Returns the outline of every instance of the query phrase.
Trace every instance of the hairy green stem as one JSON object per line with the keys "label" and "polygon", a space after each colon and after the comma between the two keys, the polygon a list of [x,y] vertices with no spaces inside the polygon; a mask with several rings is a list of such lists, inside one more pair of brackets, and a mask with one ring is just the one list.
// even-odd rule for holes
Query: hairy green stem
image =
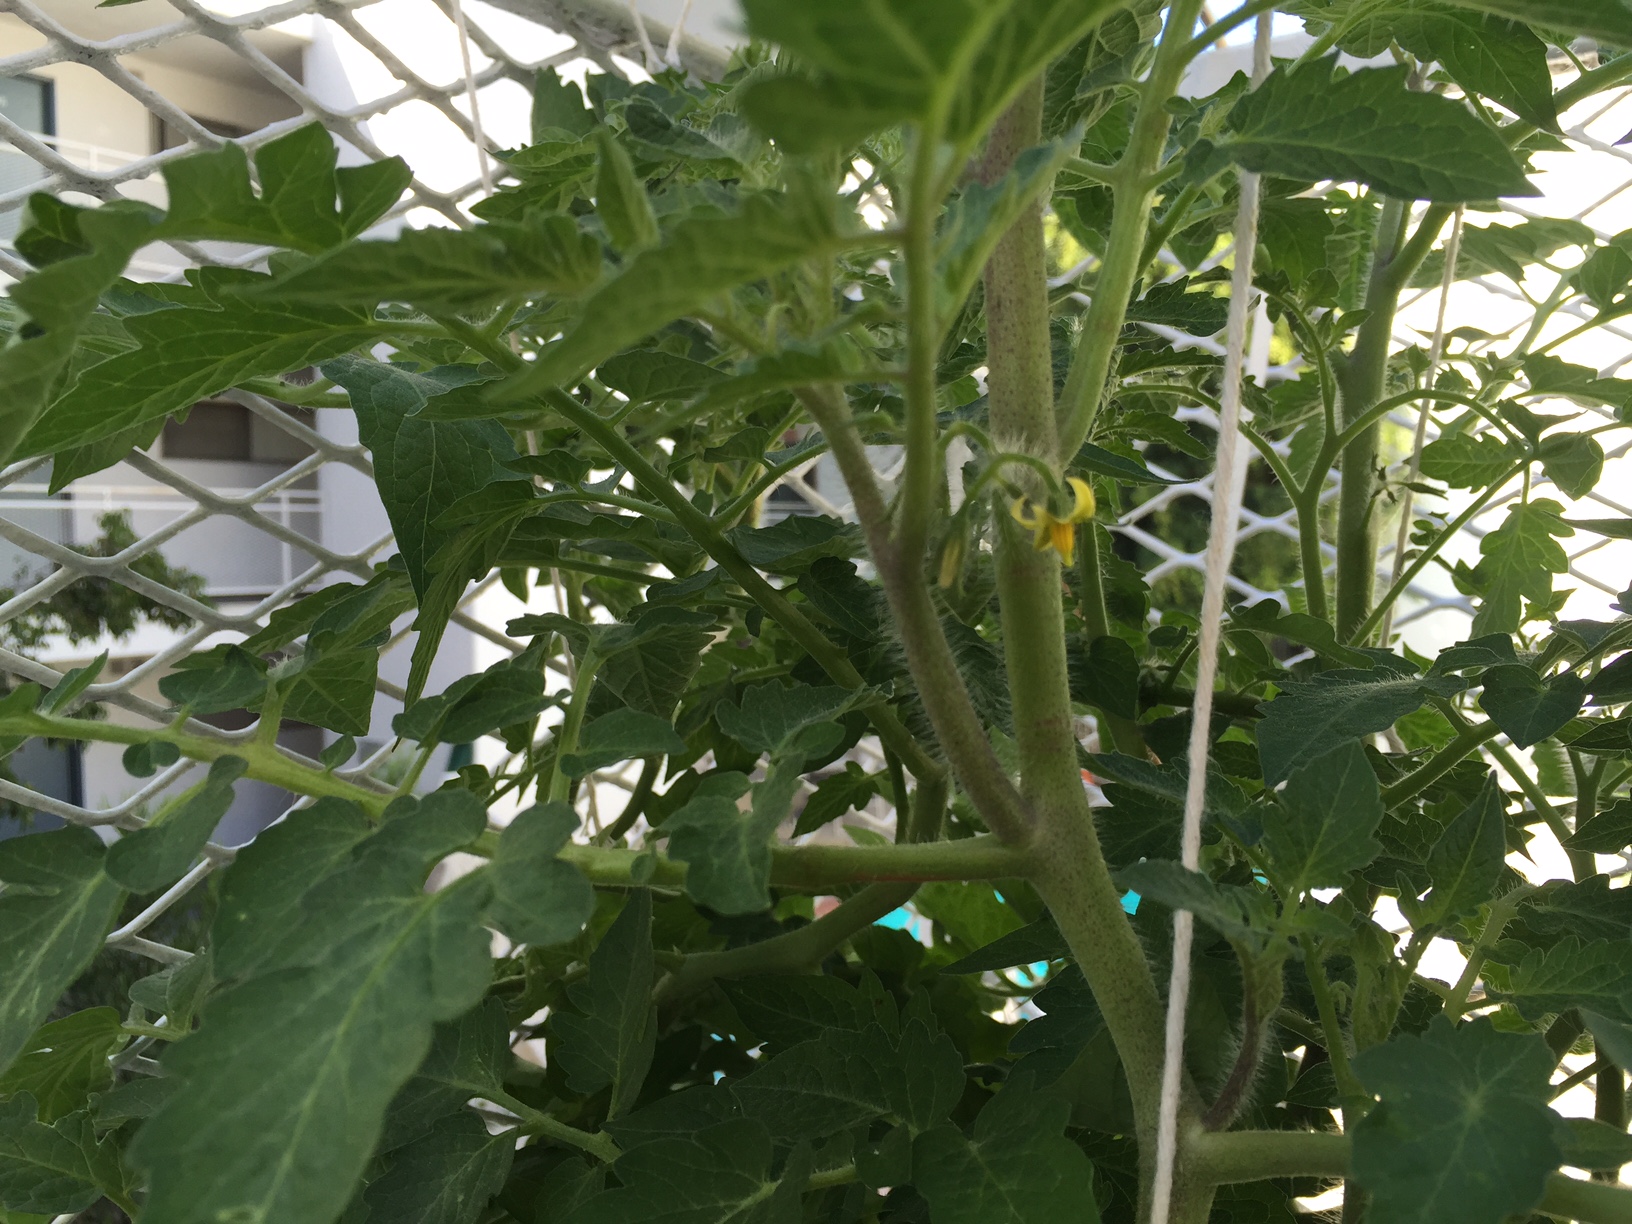
{"label": "hairy green stem", "polygon": [[[771,884],[798,890],[828,892],[846,885],[880,882],[918,882],[1026,877],[1033,874],[1033,856],[987,835],[967,839],[872,846],[810,845],[772,847]],[[687,864],[664,855],[630,849],[572,843],[564,847],[557,857],[576,866],[592,884],[610,887],[630,887],[642,884],[673,888],[684,886]],[[496,850],[498,835],[488,830],[469,849],[474,853],[489,856]]]}
{"label": "hairy green stem", "polygon": [[[1517,784],[1538,815],[1562,845],[1571,834],[1569,827],[1539,786],[1513,755],[1505,744],[1491,743],[1487,750]],[[1578,879],[1583,879],[1595,873],[1590,854],[1577,857],[1578,852],[1569,856]]]}
{"label": "hairy green stem", "polygon": [[574,681],[574,688],[561,725],[556,737],[556,751],[547,790],[547,799],[552,802],[564,802],[569,798],[573,780],[562,766],[564,756],[576,751],[595,678],[600,666],[600,660],[593,651],[588,651],[580,662]]}
{"label": "hairy green stem", "polygon": [[1469,997],[1489,954],[1516,913],[1520,902],[1535,890],[1534,886],[1525,885],[1514,889],[1492,903],[1484,926],[1476,943],[1469,953],[1464,970],[1445,998],[1443,1010],[1452,1023],[1457,1023],[1467,1008]]}
{"label": "hairy green stem", "polygon": [[622,1154],[619,1146],[611,1136],[603,1132],[591,1133],[569,1125],[523,1102],[502,1090],[487,1089],[482,1096],[516,1115],[521,1121],[520,1130],[525,1134],[542,1136],[587,1152],[607,1163],[613,1162]]}
{"label": "hairy green stem", "polygon": [[[799,395],[828,439],[834,457],[847,484],[887,598],[898,625],[907,662],[937,736],[962,787],[992,830],[1012,842],[1023,843],[1031,836],[1032,815],[997,758],[952,653],[921,566],[904,564],[889,530],[887,510],[871,464],[842,394],[833,387],[808,387]],[[905,763],[922,784],[928,775],[909,759]]]}
{"label": "hairy green stem", "polygon": [[[659,987],[657,1001],[673,1003],[714,980],[768,973],[791,973],[811,970],[857,933],[907,902],[920,887],[916,881],[869,884],[814,922],[764,941],[727,950],[689,955]],[[921,783],[906,817],[898,807],[898,820],[907,844],[929,844],[939,835],[948,796],[945,774]]]}
{"label": "hairy green stem", "polygon": [[1344,1036],[1326,976],[1321,951],[1317,945],[1306,948],[1305,971],[1315,1000],[1324,1043],[1338,1089],[1340,1099],[1346,1115],[1351,1111],[1363,1109],[1369,1098],[1352,1070],[1347,1040]]}
{"label": "hairy green stem", "polygon": [[1090,436],[1105,394],[1106,384],[1134,285],[1140,274],[1159,170],[1173,116],[1168,108],[1191,56],[1191,35],[1202,6],[1201,0],[1177,0],[1169,6],[1167,20],[1150,73],[1143,82],[1126,152],[1116,166],[1112,219],[1106,249],[1058,409],[1060,454],[1071,457]]}
{"label": "hairy green stem", "polygon": [[256,738],[229,740],[192,734],[173,727],[147,729],[101,721],[61,717],[33,712],[12,717],[11,725],[17,734],[58,740],[89,741],[129,745],[159,742],[170,744],[189,760],[209,763],[225,756],[236,756],[247,762],[246,776],[298,794],[317,798],[334,797],[354,801],[375,817],[382,813],[393,794],[344,780],[315,763],[308,766],[290,757],[275,745]]}
{"label": "hairy green stem", "polygon": [[1460,761],[1498,734],[1499,729],[1492,721],[1478,724],[1464,724],[1455,737],[1426,762],[1398,782],[1383,789],[1382,796],[1385,806],[1393,807],[1417,795],[1446,773]]}
{"label": "hairy green stem", "polygon": [[[1232,1184],[1287,1177],[1347,1177],[1352,1144],[1347,1134],[1286,1130],[1195,1133],[1187,1138],[1186,1152],[1198,1175],[1218,1184]],[[1632,1224],[1632,1188],[1575,1179],[1559,1172],[1550,1175],[1538,1210],[1544,1214],[1596,1224]]]}
{"label": "hairy green stem", "polygon": [[1449,541],[1459,537],[1462,528],[1480,513],[1506,483],[1525,469],[1530,462],[1526,459],[1513,467],[1497,481],[1488,486],[1478,497],[1441,531],[1439,535],[1413,559],[1348,639],[1352,645],[1364,642],[1383,616]]}
{"label": "hairy green stem", "polygon": [[[1345,429],[1361,421],[1382,398],[1392,344],[1393,325],[1401,294],[1453,210],[1448,205],[1429,205],[1416,232],[1408,241],[1403,240],[1407,205],[1391,198],[1385,202],[1378,225],[1379,239],[1365,306],[1369,314],[1358,330],[1354,350],[1338,371]],[[1380,422],[1374,420],[1346,443],[1342,450],[1339,500],[1335,602],[1336,628],[1341,640],[1350,637],[1372,611],[1376,566],[1377,520],[1375,510]]]}
{"label": "hairy green stem", "polygon": [[[1048,852],[1037,856],[1033,879],[1082,968],[1120,1054],[1128,1080],[1146,1169],[1153,1154],[1162,1061],[1162,1009],[1149,964],[1128,920],[1102,854],[1081,779],[1066,672],[1060,559],[1052,550],[1040,551],[1005,515],[998,520],[996,568],[1022,792],[1040,820],[1040,843]],[[985,268],[991,432],[999,447],[1035,454],[1058,472],[1076,444],[1061,448],[1050,406],[1052,384],[1041,212],[1035,208],[1018,217]],[[1021,94],[992,135],[980,171],[990,181],[1005,172],[1019,152],[1040,140],[1041,81]],[[1103,269],[1094,310],[1118,293],[1112,340],[1126,302],[1127,288],[1107,288]],[[1184,28],[1170,27],[1171,38],[1188,32],[1184,17],[1174,17]],[[1142,227],[1132,239],[1132,263],[1144,233]]]}

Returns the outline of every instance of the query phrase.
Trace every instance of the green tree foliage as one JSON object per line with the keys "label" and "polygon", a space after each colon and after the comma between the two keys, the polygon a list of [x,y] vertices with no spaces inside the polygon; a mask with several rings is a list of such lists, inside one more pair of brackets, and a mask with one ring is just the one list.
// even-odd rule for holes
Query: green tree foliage
{"label": "green tree foliage", "polygon": [[[161,685],[178,718],[151,731],[71,716],[95,669],[0,700],[0,736],[114,741],[138,777],[184,758],[201,764],[196,786],[111,843],[76,828],[0,841],[0,1211],[9,1221],[112,1203],[145,1224],[616,1224],[1026,1224],[1147,1218],[1173,910],[1198,916],[1172,1220],[1291,1219],[1292,1201],[1343,1180],[1351,1222],[1490,1224],[1540,1213],[1610,1224],[1632,1214],[1628,1191],[1574,1176],[1628,1159],[1623,1079],[1632,1058],[1632,897],[1594,866],[1632,847],[1632,622],[1564,618],[1568,538],[1632,539],[1628,522],[1583,507],[1632,421],[1632,384],[1565,360],[1553,341],[1632,309],[1632,240],[1545,218],[1485,225],[1485,206],[1531,192],[1529,155],[1554,147],[1558,116],[1632,77],[1632,21],[1622,0],[1286,0],[1316,41],[1252,92],[1240,77],[1207,98],[1177,96],[1195,56],[1272,6],[1249,3],[1202,30],[1198,0],[749,0],[750,47],[719,82],[538,79],[532,133],[468,229],[367,236],[408,182],[400,162],[341,169],[321,127],[168,163],[170,211],[35,200],[16,245],[38,270],[14,287],[0,369],[0,450],[96,471],[201,396],[316,364],[321,381],[290,396],[356,418],[401,556],[277,611],[258,634],[186,659]],[[1138,552],[1103,529],[1129,507],[1207,469],[1214,446],[1178,409],[1218,400],[1220,362],[1163,336],[1218,334],[1230,309],[1209,261],[1228,241],[1243,168],[1265,176],[1255,278],[1296,379],[1249,389],[1255,508],[1296,521],[1296,550],[1244,552],[1241,575],[1287,596],[1228,611],[1197,872],[1177,862],[1195,671],[1194,593],[1146,584]],[[118,918],[185,875],[242,778],[310,798],[213,875],[185,961],[88,1005],[74,987]],[[1378,635],[1400,590],[1376,591],[1377,539],[1402,490],[1381,449],[1385,416],[1427,407],[1439,428],[1421,459],[1406,578],[1437,566],[1475,612],[1468,639],[1428,658]],[[1393,338],[1401,295],[1447,276],[1558,285],[1505,337],[1454,317],[1442,368]],[[511,622],[516,655],[426,694],[437,644],[468,585],[496,573],[518,595],[559,580],[564,605]],[[369,723],[384,641],[412,613],[418,642],[398,731],[416,755],[395,793],[333,771]],[[204,269],[162,288],[119,279],[130,252],[155,237],[277,246],[264,271]],[[761,517],[772,485],[824,454],[843,475],[854,516]],[[102,583],[39,630],[122,624],[152,610]],[[506,744],[505,764],[426,778],[432,754],[487,735]],[[320,767],[281,753],[270,732],[293,717],[341,737]],[[1543,837],[1563,843],[1574,878],[1530,884],[1508,864]],[[1565,1123],[1554,1100],[1590,1047],[1598,1117]],[[263,735],[195,734],[184,717],[256,710]],[[587,801],[599,770],[638,778],[618,812]],[[1497,514],[1474,556],[1451,562],[1447,546],[1480,509]],[[1435,939],[1469,958],[1455,983],[1422,968]],[[1555,71],[1579,35],[1600,40],[1598,67]],[[1151,521],[1194,548],[1196,518],[1173,506]],[[849,818],[892,810],[893,841]],[[1454,268],[1447,222],[1473,204]],[[1091,714],[1102,743],[1090,757],[1073,732]]]}

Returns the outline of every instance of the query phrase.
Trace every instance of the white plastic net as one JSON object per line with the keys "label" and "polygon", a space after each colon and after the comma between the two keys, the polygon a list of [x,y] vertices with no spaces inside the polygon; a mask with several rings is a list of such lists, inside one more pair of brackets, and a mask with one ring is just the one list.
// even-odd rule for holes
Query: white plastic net
{"label": "white plastic net", "polygon": [[[25,266],[4,247],[31,192],[104,200],[125,196],[163,203],[158,171],[167,160],[231,137],[252,148],[316,117],[353,161],[401,154],[416,172],[411,189],[387,220],[408,224],[464,224],[489,172],[478,149],[453,0],[300,0],[264,7],[211,8],[194,0],[149,0],[109,9],[81,0],[0,0],[0,272],[20,276]],[[54,684],[64,670],[108,648],[112,662],[87,695],[116,719],[154,726],[169,720],[155,682],[189,652],[254,632],[278,606],[330,580],[364,577],[393,551],[362,449],[338,412],[307,419],[261,397],[235,390],[204,411],[230,439],[174,436],[54,495],[48,491],[49,460],[31,460],[0,471],[0,581],[12,590],[0,608],[0,667],[18,679]],[[529,87],[538,68],[635,73],[667,63],[712,76],[726,60],[715,44],[684,29],[719,36],[730,20],[685,0],[637,11],[615,0],[466,0],[464,16],[482,134],[490,151],[525,142]],[[1632,154],[1614,143],[1632,127],[1632,93],[1583,105],[1564,121],[1570,152],[1541,154],[1543,194],[1522,215],[1574,216],[1606,238],[1632,226]],[[78,785],[52,784],[58,760],[20,753],[16,781],[0,780],[0,798],[49,819],[135,829],[157,798],[178,789],[194,767],[182,762],[138,784],[125,777],[115,748],[92,748],[77,768]],[[24,650],[6,627],[26,622],[81,579],[118,584],[176,612],[177,627],[146,625],[119,641],[71,642],[59,633]],[[1562,270],[1538,265],[1520,287],[1493,275],[1457,284],[1450,317],[1489,334],[1453,339],[1452,350],[1496,346],[1548,295]],[[239,837],[222,836],[193,871],[109,937],[109,944],[172,963],[189,955],[143,934],[287,804],[289,796],[252,783]],[[500,631],[510,606],[492,582],[467,594],[450,642],[457,671],[433,677],[431,689],[522,646]],[[1573,616],[1602,615],[1632,573],[1632,546],[1585,535],[1572,540]],[[1212,480],[1174,484],[1112,526],[1157,557],[1151,579],[1202,568],[1201,551],[1185,552],[1162,533],[1158,515],[1182,499],[1211,500]],[[1469,603],[1437,569],[1416,585],[1396,624],[1422,649],[1462,637]],[[171,279],[192,262],[253,265],[264,253],[244,247],[175,245],[142,251],[131,275]],[[1558,355],[1612,374],[1632,359],[1632,329],[1609,326],[1561,346]],[[788,477],[802,482],[793,504],[842,514],[848,507],[835,473],[824,463]],[[375,723],[386,729],[406,671],[409,629],[402,623],[388,647]],[[366,782],[393,768],[389,730],[365,740],[342,774]],[[1420,291],[1400,315],[1401,342],[1426,345],[1438,302],[1433,289]],[[1598,514],[1629,514],[1624,447],[1592,497]],[[203,575],[207,599],[180,593],[140,571],[155,556]],[[1446,559],[1471,559],[1517,484],[1471,524]],[[1241,540],[1267,533],[1295,540],[1294,516],[1242,513]],[[114,548],[94,548],[108,513],[122,514],[134,537]],[[324,742],[290,734],[287,750],[311,758]],[[1236,599],[1280,598],[1236,577]],[[1258,354],[1258,369],[1269,379],[1295,374]],[[1401,413],[1395,451],[1407,446],[1415,417]],[[193,727],[198,733],[249,737],[255,728]],[[1212,411],[1198,405],[1180,418],[1212,426]],[[1514,220],[1473,216],[1470,225]],[[1173,333],[1176,342],[1217,346]]]}

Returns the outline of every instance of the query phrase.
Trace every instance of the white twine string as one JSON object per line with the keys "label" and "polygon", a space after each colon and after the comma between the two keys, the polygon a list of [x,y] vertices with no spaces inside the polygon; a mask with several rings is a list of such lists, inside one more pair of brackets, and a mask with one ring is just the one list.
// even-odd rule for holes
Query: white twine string
{"label": "white twine string", "polygon": [[[1443,358],[1448,301],[1453,284],[1463,235],[1464,207],[1459,205],[1455,211],[1451,233],[1445,248],[1445,264],[1441,283],[1436,326],[1431,343],[1429,361],[1424,383],[1425,388],[1432,389]],[[1409,486],[1420,477],[1420,465],[1433,401],[1424,398],[1418,417],[1408,471],[1407,485],[1402,496],[1400,521],[1391,571],[1390,586],[1398,582],[1404,567],[1414,505],[1414,490]],[[1389,603],[1382,619],[1378,641],[1386,649],[1391,635],[1397,600]]]}
{"label": "white twine string", "polygon": [[669,67],[677,70],[681,68],[680,47],[684,29],[695,0],[684,0],[681,9],[670,34],[664,57]]}
{"label": "white twine string", "polygon": [[[1199,638],[1181,852],[1181,861],[1188,870],[1198,870],[1211,722],[1212,699],[1228,575],[1233,557],[1245,475],[1238,460],[1243,371],[1248,349],[1248,330],[1255,308],[1251,271],[1255,253],[1259,203],[1259,176],[1242,171],[1216,456],[1211,520]],[[1175,912],[1173,954],[1168,998],[1151,1217],[1152,1224],[1168,1224],[1171,1207],[1183,1065],[1183,1043],[1194,927],[1194,914],[1181,909]],[[1266,13],[1257,19],[1253,77],[1254,87],[1270,72],[1270,18]]]}
{"label": "white twine string", "polygon": [[466,20],[461,0],[451,0],[451,7],[457,33],[467,95],[469,102],[473,137],[477,150],[479,177],[484,194],[491,195],[494,187],[486,140],[481,120],[474,69]]}
{"label": "white twine string", "polygon": [[646,70],[650,73],[656,73],[661,69],[663,62],[652,43],[641,11],[637,0],[628,0],[628,5],[633,23],[644,57]]}

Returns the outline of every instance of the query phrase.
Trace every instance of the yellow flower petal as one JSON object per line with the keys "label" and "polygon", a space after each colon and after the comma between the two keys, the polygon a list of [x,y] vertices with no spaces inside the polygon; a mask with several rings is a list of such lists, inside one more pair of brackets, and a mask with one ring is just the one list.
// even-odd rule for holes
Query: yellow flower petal
{"label": "yellow flower petal", "polygon": [[1071,523],[1056,520],[1050,524],[1051,538],[1051,546],[1061,557],[1065,565],[1071,566],[1074,552],[1075,528]]}
{"label": "yellow flower petal", "polygon": [[1015,499],[1011,507],[1011,515],[1016,522],[1028,530],[1033,530],[1039,528],[1039,514],[1028,510],[1028,501],[1022,497]]}
{"label": "yellow flower petal", "polygon": [[1078,477],[1070,477],[1067,482],[1074,494],[1074,505],[1069,520],[1074,523],[1085,522],[1093,518],[1096,511],[1096,499],[1092,489],[1088,482]]}

